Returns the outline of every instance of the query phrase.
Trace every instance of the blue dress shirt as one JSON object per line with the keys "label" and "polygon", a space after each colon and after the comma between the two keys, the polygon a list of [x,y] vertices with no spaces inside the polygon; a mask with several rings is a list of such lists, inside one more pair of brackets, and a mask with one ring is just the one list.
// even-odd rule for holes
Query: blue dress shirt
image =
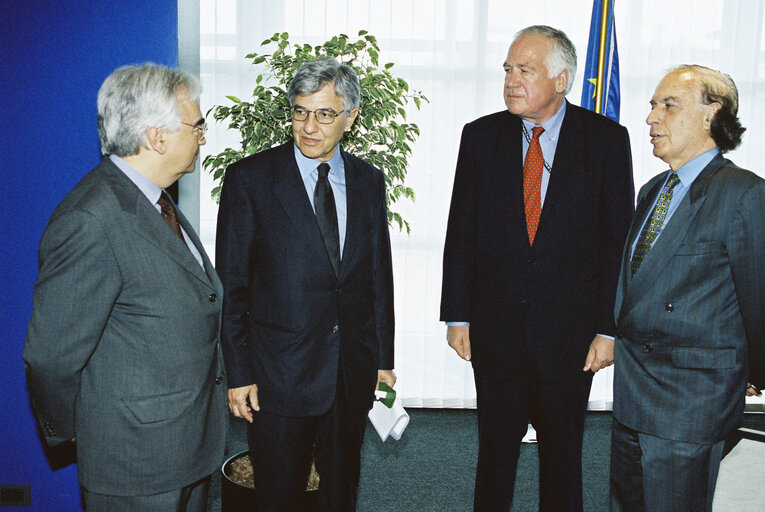
{"label": "blue dress shirt", "polygon": [[[343,253],[345,234],[346,234],[347,212],[346,179],[344,165],[339,146],[338,146],[333,156],[327,163],[330,167],[328,179],[332,189],[337,212],[339,240],[341,258]],[[318,167],[321,162],[308,158],[301,153],[298,147],[294,144],[294,153],[311,205],[315,212],[314,203],[314,192],[318,177]]]}
{"label": "blue dress shirt", "polygon": [[[686,195],[694,181],[705,167],[710,163],[719,152],[717,147],[690,160],[676,171],[680,180],[675,186],[672,191],[672,199],[669,206],[663,223],[654,241],[654,245],[680,203]],[[651,208],[640,224],[641,230],[649,216],[650,216],[654,208]],[[638,235],[632,243],[630,260],[639,237]],[[651,204],[655,205],[658,198],[658,193],[654,198]],[[670,172],[662,185],[662,189],[671,174]]]}

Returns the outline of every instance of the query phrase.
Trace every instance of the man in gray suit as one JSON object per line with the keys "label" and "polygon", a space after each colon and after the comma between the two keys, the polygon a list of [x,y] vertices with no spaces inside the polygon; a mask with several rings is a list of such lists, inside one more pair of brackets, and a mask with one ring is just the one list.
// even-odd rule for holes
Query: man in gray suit
{"label": "man in gray suit", "polygon": [[161,66],[149,64],[119,68],[106,79],[98,94],[98,127],[104,159],[77,184],[52,213],[39,247],[39,273],[34,292],[34,308],[23,350],[30,394],[46,443],[55,445],[76,440],[79,478],[87,511],[205,511],[211,474],[221,463],[226,435],[225,387],[219,337],[222,286],[192,226],[173,205],[164,190],[184,174],[193,172],[206,127],[198,102],[201,86],[195,77]]}
{"label": "man in gray suit", "polygon": [[701,66],[685,65],[668,72],[655,91],[647,121],[654,155],[670,165],[670,170],[655,177],[640,190],[636,214],[624,252],[615,308],[617,327],[615,350],[614,402],[611,456],[611,511],[710,511],[725,437],[741,423],[746,395],[758,394],[765,381],[765,273],[761,268],[765,258],[765,180],[738,167],[720,154],[738,147],[744,129],[737,118],[738,91],[729,76]]}

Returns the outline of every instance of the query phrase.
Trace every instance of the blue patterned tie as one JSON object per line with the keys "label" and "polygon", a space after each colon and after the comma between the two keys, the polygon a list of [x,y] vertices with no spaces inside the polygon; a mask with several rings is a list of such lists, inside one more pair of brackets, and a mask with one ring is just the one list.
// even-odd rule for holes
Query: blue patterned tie
{"label": "blue patterned tie", "polygon": [[631,262],[631,272],[633,276],[647,255],[661,230],[663,224],[670,204],[672,199],[673,189],[680,180],[677,174],[673,171],[664,186],[662,190],[651,214],[648,218],[640,233],[637,243],[634,250]]}

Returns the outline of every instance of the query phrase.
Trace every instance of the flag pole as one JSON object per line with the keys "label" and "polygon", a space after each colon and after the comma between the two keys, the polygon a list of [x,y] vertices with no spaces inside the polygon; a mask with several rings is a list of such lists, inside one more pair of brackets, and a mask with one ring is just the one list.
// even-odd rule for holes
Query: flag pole
{"label": "flag pole", "polygon": [[602,111],[602,102],[605,71],[605,57],[606,43],[608,32],[608,11],[610,0],[603,0],[601,16],[600,39],[598,58],[598,67],[596,91],[595,112],[601,115]]}

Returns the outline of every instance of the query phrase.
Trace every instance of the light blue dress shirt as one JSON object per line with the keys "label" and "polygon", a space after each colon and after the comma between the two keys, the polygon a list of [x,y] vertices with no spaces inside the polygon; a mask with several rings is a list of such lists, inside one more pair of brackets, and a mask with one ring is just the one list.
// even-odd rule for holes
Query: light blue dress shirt
{"label": "light blue dress shirt", "polygon": [[[339,146],[338,146],[333,156],[327,163],[330,167],[328,178],[332,189],[337,211],[338,227],[341,259],[343,251],[347,220],[347,201],[345,169]],[[318,167],[321,162],[308,158],[301,153],[298,147],[294,144],[294,153],[309,200],[315,214],[315,209],[313,204],[315,187],[318,180]]]}
{"label": "light blue dress shirt", "polygon": [[[654,245],[675,211],[684,198],[695,180],[701,172],[714,158],[720,152],[717,147],[690,160],[676,171],[680,180],[675,186],[672,191],[672,199],[666,213],[664,221],[654,241]],[[661,188],[658,194],[653,198],[652,206],[640,224],[641,230],[651,213],[661,191]],[[639,231],[637,236],[636,236],[631,248],[632,254],[639,238]],[[670,172],[662,185],[662,190],[671,174]]]}
{"label": "light blue dress shirt", "polygon": [[[110,155],[109,158],[136,186],[144,195],[161,215],[161,207],[156,203],[159,198],[162,192],[162,188],[135,169],[122,159],[115,155]],[[192,254],[200,265],[204,267],[203,259],[200,253],[191,241],[187,233],[182,226],[180,226],[186,244]]]}

